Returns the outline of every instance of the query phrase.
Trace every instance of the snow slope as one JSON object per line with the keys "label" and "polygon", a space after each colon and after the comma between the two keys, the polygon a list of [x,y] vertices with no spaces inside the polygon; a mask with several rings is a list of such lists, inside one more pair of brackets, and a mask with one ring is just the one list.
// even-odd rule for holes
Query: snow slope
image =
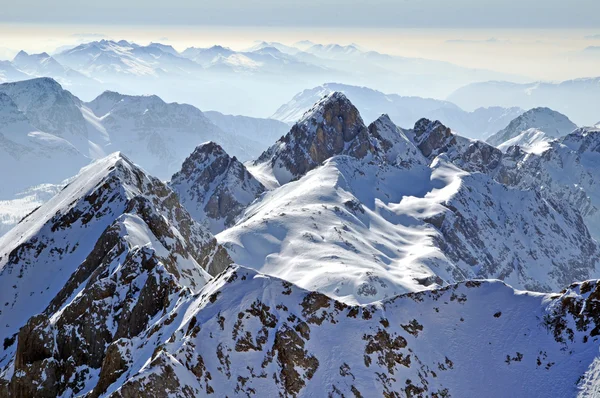
{"label": "snow slope", "polygon": [[289,133],[260,157],[248,170],[271,190],[250,206],[237,224],[217,235],[236,263],[289,280],[304,288],[319,291],[348,303],[365,303],[402,293],[473,278],[500,278],[519,288],[550,291],[573,281],[597,275],[598,245],[590,236],[580,214],[568,204],[546,200],[534,190],[509,189],[493,179],[501,165],[502,153],[489,145],[457,136],[441,123],[422,119],[409,131],[399,130],[385,115],[366,129],[356,110],[343,94],[334,93],[317,103]]}
{"label": "snow slope", "polygon": [[535,189],[540,191],[542,195],[557,202],[566,202],[578,209],[594,238],[600,239],[600,193],[597,182],[600,164],[600,158],[598,152],[600,145],[600,129],[587,127],[578,129],[566,136],[550,142],[548,148],[540,155],[531,154],[518,150],[509,151],[503,162],[503,167],[498,173],[496,179],[508,185],[519,187],[523,189]]}
{"label": "snow slope", "polygon": [[507,127],[501,130],[486,140],[489,144],[498,146],[507,141],[518,136],[524,131],[534,128],[543,131],[548,137],[555,138],[561,137],[575,130],[577,127],[574,123],[570,121],[568,117],[560,113],[547,108],[534,108],[517,117],[509,123]]}
{"label": "snow slope", "polygon": [[533,153],[537,155],[541,154],[550,147],[550,142],[554,139],[548,136],[541,130],[535,128],[531,128],[522,132],[518,135],[508,140],[497,146],[501,151],[506,152],[511,146],[519,146],[524,152]]}

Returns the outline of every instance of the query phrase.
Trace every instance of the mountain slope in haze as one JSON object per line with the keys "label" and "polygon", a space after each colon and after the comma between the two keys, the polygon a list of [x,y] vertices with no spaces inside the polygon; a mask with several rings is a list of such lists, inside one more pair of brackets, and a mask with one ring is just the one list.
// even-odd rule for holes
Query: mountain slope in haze
{"label": "mountain slope in haze", "polygon": [[[211,278],[207,272],[218,273],[230,264],[230,259],[211,234],[194,221],[178,202],[176,194],[156,178],[149,176],[117,152],[88,166],[55,197],[28,216],[0,240],[0,275],[3,323],[0,336],[5,343],[1,357],[2,379],[12,378],[10,389],[13,396],[27,396],[37,389],[51,391],[52,395],[75,395],[99,377],[99,369],[110,343],[122,337],[133,337],[148,325],[148,321],[179,295],[197,291]],[[42,334],[39,340],[25,337],[29,333],[36,334],[46,327],[56,332],[56,348],[43,347],[47,342]],[[71,334],[74,329],[82,330],[81,334]],[[19,347],[14,343],[17,331]]]}
{"label": "mountain slope in haze", "polygon": [[33,76],[38,76],[49,77],[61,81],[62,84],[79,84],[92,83],[86,76],[70,68],[63,66],[55,59],[47,53],[33,54],[29,54],[24,51],[20,51],[14,58],[12,62],[15,65],[21,70]]}
{"label": "mountain slope in haze", "polygon": [[199,145],[183,163],[181,170],[174,174],[169,184],[172,189],[177,193],[182,204],[199,223],[206,223],[209,230],[216,234],[233,225],[236,218],[245,208],[265,190],[264,186],[249,173],[243,164],[238,161],[235,157],[231,157],[217,144],[211,142]]}
{"label": "mountain slope in haze", "polygon": [[503,152],[487,144],[457,136],[441,123],[422,119],[409,131],[398,129],[385,115],[368,127],[363,124],[357,110],[342,93],[333,93],[316,104],[284,137],[248,168],[270,191],[251,204],[237,224],[217,235],[236,263],[289,280],[307,289],[316,290],[349,303],[367,303],[397,294],[474,278],[499,278],[514,286],[541,291],[550,291],[568,283],[596,276],[599,254],[597,243],[590,236],[580,214],[566,203],[547,201],[534,190],[509,189],[493,179],[501,164]]}
{"label": "mountain slope in haze", "polygon": [[48,201],[61,190],[65,186],[62,184],[41,184],[29,188],[15,195],[10,199],[4,200],[0,200],[0,237],[5,234],[26,216]]}
{"label": "mountain slope in haze", "polygon": [[110,147],[121,150],[152,173],[166,180],[176,171],[194,146],[210,140],[217,141],[233,154],[246,161],[261,150],[260,145],[254,142],[223,131],[215,125],[198,109],[190,105],[174,103],[166,103],[157,96],[130,96],[107,91],[86,105],[94,114],[90,117],[110,136]]}
{"label": "mountain slope in haze", "polygon": [[289,131],[290,125],[275,119],[270,119],[256,118],[238,115],[228,115],[213,111],[203,111],[204,114],[208,119],[222,130],[245,139],[258,142],[264,146],[263,149],[267,148],[274,142],[284,135]]}
{"label": "mountain slope in haze", "polygon": [[316,102],[324,96],[336,91],[344,92],[357,107],[360,111],[362,116],[368,121],[374,120],[382,113],[387,113],[395,123],[401,126],[413,126],[416,121],[423,117],[435,120],[440,120],[462,134],[469,137],[483,139],[503,128],[513,119],[524,112],[519,108],[502,108],[498,107],[484,108],[479,108],[472,112],[466,112],[450,102],[432,99],[416,97],[405,97],[394,94],[386,94],[367,88],[334,83],[328,83],[299,93],[290,101],[279,108],[271,117],[287,123],[295,123]]}
{"label": "mountain slope in haze", "polygon": [[9,61],[4,61],[0,60],[0,83],[15,81],[24,80],[32,77],[31,76],[21,71],[17,68]]}
{"label": "mountain slope in haze", "polygon": [[516,137],[525,131],[534,128],[543,131],[549,137],[554,138],[558,138],[568,134],[577,128],[577,125],[570,121],[568,117],[560,113],[547,108],[534,108],[522,114],[510,122],[507,127],[497,132],[485,141],[492,145],[497,146]]}
{"label": "mountain slope in haze", "polygon": [[2,183],[0,187],[0,199],[11,199],[16,194],[27,189],[31,186],[49,182],[58,182],[74,174],[90,160],[80,152],[68,141],[61,137],[40,131],[31,125],[25,113],[20,110],[12,99],[1,91],[2,86],[0,86],[0,167],[2,171]]}
{"label": "mountain slope in haze", "polygon": [[4,93],[12,99],[16,105],[26,116],[32,125],[44,132],[56,135],[68,141],[81,151],[87,155],[89,145],[87,128],[80,110],[82,102],[68,91],[63,89],[58,82],[50,78],[38,78],[14,83],[7,83],[0,85],[0,93]]}
{"label": "mountain slope in haze", "polygon": [[447,99],[465,109],[470,110],[483,106],[518,106],[525,109],[529,109],[537,107],[547,107],[567,115],[578,125],[590,125],[598,119],[595,102],[600,92],[600,77],[570,80],[557,83],[538,82],[525,84],[520,84],[503,81],[495,81],[472,83],[453,92]]}

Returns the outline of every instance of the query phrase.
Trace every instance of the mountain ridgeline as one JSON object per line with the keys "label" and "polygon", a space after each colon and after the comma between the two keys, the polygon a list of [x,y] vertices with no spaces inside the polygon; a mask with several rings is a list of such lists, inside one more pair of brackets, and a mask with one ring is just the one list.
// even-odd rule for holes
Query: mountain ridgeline
{"label": "mountain ridgeline", "polygon": [[[243,163],[216,142],[187,142],[188,153],[168,183],[160,180],[119,152],[100,158],[83,168],[58,194],[27,216],[0,240],[0,397],[275,396],[287,397],[340,396],[433,397],[530,396],[545,392],[552,396],[594,396],[599,382],[600,288],[599,204],[595,180],[600,153],[600,129],[583,127],[553,140],[539,153],[527,152],[515,145],[502,150],[484,142],[462,137],[440,121],[421,118],[409,130],[398,127],[386,113],[366,125],[358,109],[342,92],[332,92],[317,101],[288,131],[254,161]],[[165,113],[187,125],[201,119],[201,113],[151,98],[105,93],[92,103],[75,105],[90,112],[107,132],[117,132],[117,119],[132,120],[137,135],[172,119],[155,119]],[[26,126],[32,121],[8,92],[0,98],[12,112],[5,119]]]}

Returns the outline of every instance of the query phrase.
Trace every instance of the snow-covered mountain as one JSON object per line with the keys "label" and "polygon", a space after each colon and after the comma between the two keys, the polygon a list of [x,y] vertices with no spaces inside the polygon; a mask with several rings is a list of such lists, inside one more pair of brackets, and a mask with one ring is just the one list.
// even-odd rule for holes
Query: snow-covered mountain
{"label": "snow-covered mountain", "polygon": [[65,50],[55,55],[55,58],[64,65],[91,76],[104,78],[109,77],[113,74],[118,75],[145,76],[158,76],[158,71],[151,65],[133,54],[133,50],[141,46],[122,40],[118,42],[106,40],[102,40],[81,44],[71,49]]}
{"label": "snow-covered mountain", "polygon": [[[364,306],[348,305],[274,277],[270,277],[242,267],[231,267],[199,290],[184,288],[181,276],[158,260],[143,261],[137,254],[145,249],[132,247],[129,261],[117,268],[108,261],[100,263],[87,284],[79,289],[76,277],[70,287],[60,292],[45,312],[30,319],[8,346],[14,359],[1,379],[0,392],[7,396],[39,394],[55,396],[89,395],[107,397],[130,397],[151,394],[183,396],[244,396],[256,394],[290,396],[352,395],[356,396],[389,395],[400,392],[410,396],[530,396],[546,390],[563,397],[595,392],[597,380],[597,332],[600,322],[596,313],[598,290],[597,280],[572,285],[561,294],[544,294],[516,291],[498,281],[470,281],[433,291],[407,294]],[[160,285],[158,300],[145,293]],[[76,289],[78,293],[74,298],[67,295]]]}
{"label": "snow-covered mountain", "polygon": [[413,126],[416,121],[423,117],[435,120],[440,120],[462,134],[469,137],[483,139],[507,126],[509,122],[523,113],[522,109],[514,107],[508,108],[495,107],[487,108],[479,108],[472,112],[466,112],[450,102],[433,99],[416,97],[406,97],[393,94],[386,94],[369,88],[333,83],[329,83],[298,93],[287,103],[282,106],[270,117],[293,125],[310,107],[322,97],[336,91],[343,92],[358,108],[364,118],[368,121],[376,120],[382,112],[388,114],[395,123],[401,126]]}
{"label": "snow-covered mountain", "polygon": [[[165,396],[480,396],[530,396],[546,390],[558,396],[595,396],[598,383],[599,281],[586,279],[599,276],[600,247],[587,230],[581,203],[557,194],[561,183],[566,193],[575,186],[572,171],[589,171],[595,164],[600,130],[587,128],[551,142],[540,156],[513,146],[505,153],[491,145],[456,135],[443,123],[422,118],[409,130],[399,129],[386,114],[366,126],[358,110],[343,93],[333,93],[318,101],[291,129],[256,161],[243,165],[214,142],[197,147],[167,186],[117,152],[87,166],[54,197],[29,215],[0,240],[0,342],[0,396],[104,397]],[[100,120],[121,112],[116,104],[125,102],[136,115],[148,98],[126,98],[110,93],[92,106],[81,105]],[[523,167],[543,178],[533,159],[553,177],[562,172],[545,191],[530,185]],[[500,281],[481,278],[501,279],[516,288],[562,292],[545,294],[516,290]],[[225,228],[216,238],[202,224]],[[25,123],[29,120],[18,112],[13,117]],[[147,112],[162,114],[150,105]]]}
{"label": "snow-covered mountain", "polygon": [[543,131],[547,137],[554,138],[558,138],[568,134],[578,127],[567,116],[548,108],[534,108],[520,115],[510,122],[507,126],[490,137],[486,141],[492,145],[497,146],[518,136],[525,131],[531,129],[537,129]]}
{"label": "snow-covered mountain", "polygon": [[545,151],[539,155],[528,153],[517,148],[510,149],[503,160],[503,167],[497,175],[497,179],[507,185],[519,187],[523,189],[539,189],[542,195],[556,202],[563,202],[570,203],[578,209],[594,238],[600,239],[600,193],[598,180],[600,159],[599,149],[600,145],[600,128],[579,128],[567,136],[551,141]]}
{"label": "snow-covered mountain", "polygon": [[230,157],[219,145],[212,142],[208,142],[197,147],[194,151],[183,163],[181,170],[174,174],[170,182],[170,186],[179,196],[181,203],[198,222],[207,224],[208,229],[215,234],[234,225],[237,216],[265,190],[264,186],[249,173],[243,164],[234,157]]}
{"label": "snow-covered mountain", "polygon": [[[111,342],[133,337],[148,326],[151,318],[166,311],[176,303],[178,298],[198,292],[211,277],[207,272],[218,273],[230,264],[230,259],[211,234],[194,221],[178,202],[176,194],[156,178],[150,177],[117,152],[87,167],[59,194],[23,220],[19,225],[0,240],[0,277],[2,302],[9,303],[1,308],[3,323],[0,335],[4,343],[0,364],[4,381],[12,378],[10,396],[31,395],[38,388],[54,395],[73,395],[97,382],[101,365]],[[56,332],[55,349],[45,346],[44,334]],[[36,355],[23,354],[23,344]],[[43,360],[55,356],[53,364]],[[14,343],[18,333],[18,346]],[[71,330],[81,330],[77,335]]]}
{"label": "snow-covered mountain", "polygon": [[493,175],[501,167],[502,153],[490,145],[457,136],[441,123],[422,119],[409,131],[399,130],[385,115],[368,127],[364,125],[357,110],[342,93],[333,93],[319,102],[279,141],[248,168],[270,190],[251,205],[237,224],[216,236],[237,263],[289,280],[307,289],[316,290],[349,303],[364,303],[406,292],[474,278],[498,278],[520,288],[549,291],[577,280],[597,275],[598,245],[590,236],[580,214],[567,203],[548,201],[534,190],[509,189],[494,180]]}
{"label": "snow-covered mountain", "polygon": [[550,147],[550,143],[554,138],[550,137],[544,132],[536,128],[531,128],[522,132],[518,135],[496,146],[503,152],[507,152],[508,149],[514,146],[518,146],[522,150],[528,153],[533,153],[538,155],[542,153]]}
{"label": "snow-covered mountain", "polygon": [[457,90],[447,97],[448,100],[467,110],[471,110],[483,106],[518,106],[525,109],[529,109],[537,107],[547,107],[567,115],[578,125],[590,125],[597,120],[597,108],[595,104],[596,100],[600,94],[600,77],[569,80],[558,83],[537,82],[524,84],[520,84],[503,81],[493,81],[472,83]]}
{"label": "snow-covered mountain", "polygon": [[241,73],[252,74],[279,74],[283,73],[314,74],[324,72],[325,68],[316,64],[310,63],[298,58],[292,53],[281,46],[277,44],[273,46],[266,46],[262,45],[256,46],[247,51],[235,51],[231,49],[217,45],[207,48],[200,48],[190,47],[183,51],[182,55],[192,60],[206,69],[212,71]]}

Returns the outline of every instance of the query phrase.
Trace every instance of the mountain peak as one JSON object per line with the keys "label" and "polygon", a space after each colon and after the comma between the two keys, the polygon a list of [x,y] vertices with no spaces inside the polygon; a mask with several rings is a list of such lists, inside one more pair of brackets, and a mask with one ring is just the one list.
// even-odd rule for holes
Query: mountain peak
{"label": "mountain peak", "polygon": [[334,92],[325,96],[310,109],[305,114],[292,128],[288,134],[283,137],[273,146],[259,157],[257,163],[270,162],[275,177],[280,184],[286,183],[303,175],[333,156],[340,154],[349,154],[361,158],[366,155],[369,147],[367,129],[357,109],[342,92]]}
{"label": "mountain peak", "polygon": [[492,145],[498,146],[505,142],[518,136],[523,132],[532,128],[538,129],[546,134],[549,138],[558,138],[570,133],[578,127],[565,115],[546,107],[537,107],[529,110],[511,121],[507,127],[499,131],[495,134],[488,138],[487,142]]}
{"label": "mountain peak", "polygon": [[23,50],[20,50],[15,56],[13,59],[13,61],[20,59],[18,58],[28,57],[29,55],[28,53]]}
{"label": "mountain peak", "polygon": [[456,137],[451,130],[438,120],[433,121],[425,118],[422,118],[416,122],[413,130],[415,143],[421,151],[425,157],[430,158],[439,154],[447,151],[450,146],[456,144]]}
{"label": "mountain peak", "polygon": [[181,202],[188,211],[198,222],[206,224],[211,232],[216,234],[228,227],[232,226],[237,216],[257,197],[265,190],[264,186],[251,175],[242,163],[234,157],[230,157],[221,146],[214,142],[210,141],[197,146],[192,154],[185,159],[179,172],[173,175],[170,185],[174,191],[178,193]]}

